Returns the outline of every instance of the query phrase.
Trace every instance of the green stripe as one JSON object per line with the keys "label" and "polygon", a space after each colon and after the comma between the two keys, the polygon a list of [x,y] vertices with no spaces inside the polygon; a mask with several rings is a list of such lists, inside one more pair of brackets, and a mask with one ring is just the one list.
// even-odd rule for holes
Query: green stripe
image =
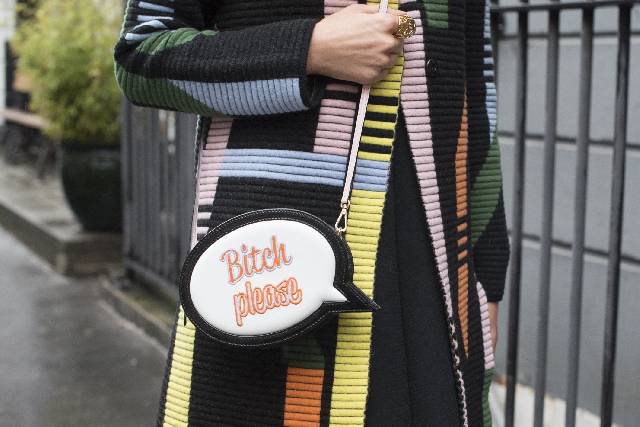
{"label": "green stripe", "polygon": [[494,373],[494,368],[485,371],[484,377],[483,390],[482,404],[483,410],[483,423],[484,427],[492,427],[492,419],[490,407],[489,402],[489,393]]}
{"label": "green stripe", "polygon": [[304,335],[289,343],[284,348],[284,359],[288,361],[288,366],[290,367],[323,370],[326,362],[319,343],[312,334]]}
{"label": "green stripe", "polygon": [[500,165],[500,151],[498,141],[494,141],[490,146],[482,168],[476,178],[470,194],[471,222],[472,243],[475,244],[478,239],[483,232],[490,221],[498,204],[502,186],[502,179]]}
{"label": "green stripe", "polygon": [[165,79],[150,79],[127,71],[121,66],[116,64],[116,77],[119,85],[129,100],[135,104],[154,106],[157,108],[163,108],[173,109],[181,111],[188,111],[203,115],[211,115],[214,111],[204,104],[195,99]]}
{"label": "green stripe", "polygon": [[172,30],[160,30],[150,36],[139,44],[136,49],[139,52],[152,55],[157,54],[165,50],[177,47],[189,43],[198,36],[215,36],[217,32],[210,30],[201,31],[191,28],[179,28]]}
{"label": "green stripe", "polygon": [[426,12],[427,24],[429,27],[440,28],[448,29],[448,0],[423,0],[424,7]]}

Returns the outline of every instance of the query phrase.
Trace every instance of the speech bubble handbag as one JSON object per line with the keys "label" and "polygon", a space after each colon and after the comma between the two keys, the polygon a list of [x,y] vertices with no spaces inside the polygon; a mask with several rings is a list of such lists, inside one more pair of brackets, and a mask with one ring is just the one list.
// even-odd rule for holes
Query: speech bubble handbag
{"label": "speech bubble handbag", "polygon": [[[340,211],[334,226],[314,215],[301,210],[286,208],[259,209],[232,217],[209,231],[193,248],[188,255],[179,276],[179,292],[181,304],[188,319],[201,331],[216,341],[232,346],[247,347],[266,347],[279,345],[316,329],[339,313],[350,312],[374,311],[380,308],[353,283],[353,259],[345,238],[352,185],[370,90],[370,86],[363,86],[361,94],[340,204]],[[387,1],[381,0],[379,9],[380,13],[386,13]]]}

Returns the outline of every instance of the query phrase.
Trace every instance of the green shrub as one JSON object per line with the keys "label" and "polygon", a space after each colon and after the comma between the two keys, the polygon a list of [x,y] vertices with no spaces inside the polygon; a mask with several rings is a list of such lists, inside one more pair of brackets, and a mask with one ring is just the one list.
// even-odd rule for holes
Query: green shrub
{"label": "green shrub", "polygon": [[18,26],[25,22],[31,20],[34,16],[38,6],[40,4],[40,0],[20,0],[16,2],[16,22]]}
{"label": "green shrub", "polygon": [[13,47],[19,57],[17,71],[30,79],[32,86],[31,109],[46,119],[48,123],[45,133],[53,138],[75,143],[117,143],[119,139],[119,114],[121,95],[114,77],[112,53],[120,29],[121,9],[121,0],[41,0],[34,17],[19,28],[13,42]]}

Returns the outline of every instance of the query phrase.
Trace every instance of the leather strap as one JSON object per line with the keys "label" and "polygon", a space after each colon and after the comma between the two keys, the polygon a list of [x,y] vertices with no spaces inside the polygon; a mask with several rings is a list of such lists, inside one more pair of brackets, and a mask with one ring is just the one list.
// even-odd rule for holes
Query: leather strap
{"label": "leather strap", "polygon": [[[340,233],[346,232],[348,210],[350,205],[350,199],[358,152],[363,129],[364,123],[371,87],[370,85],[363,85],[361,93],[352,142],[347,167],[343,190],[340,203],[341,207],[341,212],[336,222],[336,230]],[[388,0],[380,0],[378,13],[387,13],[388,5]]]}

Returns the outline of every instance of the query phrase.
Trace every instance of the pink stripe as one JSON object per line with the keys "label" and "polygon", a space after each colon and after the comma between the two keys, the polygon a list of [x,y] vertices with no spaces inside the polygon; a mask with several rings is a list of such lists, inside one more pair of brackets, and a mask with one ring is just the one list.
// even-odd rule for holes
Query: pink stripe
{"label": "pink stripe", "polygon": [[351,128],[350,124],[347,124],[323,122],[318,124],[318,130],[329,131],[347,133],[348,133]]}
{"label": "pink stripe", "polygon": [[202,171],[202,174],[201,172],[200,177],[207,177],[216,178],[217,180],[218,175],[217,170],[212,170],[214,171]]}
{"label": "pink stripe", "polygon": [[201,182],[204,186],[204,184],[208,185],[211,184],[215,184],[218,182],[218,178],[217,176],[214,176],[210,177],[201,177],[200,183]]}
{"label": "pink stripe", "polygon": [[[325,98],[321,103],[313,150],[316,153],[331,154],[344,156],[348,155],[356,107],[357,107],[357,102],[329,98]],[[337,83],[328,85],[332,90],[337,91],[344,89],[345,92],[354,93],[354,86],[346,84]]]}
{"label": "pink stripe", "polygon": [[488,307],[488,302],[485,291],[480,282],[477,282],[476,286],[480,305],[481,318],[483,335],[484,358],[485,364],[485,369],[490,369],[494,367],[495,363],[493,350]]}
{"label": "pink stripe", "polygon": [[326,116],[325,120],[329,121],[336,120],[342,120],[347,117],[353,116],[353,113],[348,113],[356,109],[356,103],[345,101],[344,105],[340,105],[334,104],[335,105],[320,106]]}
{"label": "pink stripe", "polygon": [[349,154],[349,150],[345,148],[334,147],[330,146],[325,146],[319,145],[317,150],[314,151],[316,152],[320,152],[325,154],[329,154],[340,155],[345,157]]}
{"label": "pink stripe", "polygon": [[[432,147],[432,138],[429,118],[430,114],[428,101],[427,80],[424,72],[426,68],[423,37],[419,36],[423,31],[420,11],[412,10],[407,13],[416,21],[417,34],[410,39],[405,47],[404,55],[405,59],[403,77],[401,83],[401,104],[407,120],[407,129],[412,155],[417,163],[435,165]],[[427,172],[418,172],[418,174],[427,221],[433,244],[435,257],[445,301],[449,324],[453,324],[453,309],[451,298],[450,279],[448,275],[448,263],[439,198],[437,177],[433,169]],[[459,356],[455,355],[455,372],[460,390],[460,400],[462,405],[463,419],[463,425],[468,426],[464,380],[460,368]],[[458,344],[455,335],[450,338],[451,346],[457,350]],[[409,0],[401,0],[402,5]]]}
{"label": "pink stripe", "polygon": [[426,56],[426,53],[422,50],[417,50],[413,51],[410,51],[405,54],[405,57],[410,64],[416,62],[418,61],[416,60],[424,60]]}
{"label": "pink stripe", "polygon": [[342,132],[338,130],[332,131],[330,131],[318,129],[316,133],[316,137],[319,138],[327,139],[328,140],[349,141],[348,135],[344,131]]}
{"label": "pink stripe", "polygon": [[209,127],[205,144],[201,151],[199,160],[200,164],[198,179],[198,206],[205,206],[212,203],[217,187],[219,170],[223,162],[223,155],[227,145],[233,120],[228,118],[213,118]]}
{"label": "pink stripe", "polygon": [[352,93],[358,93],[359,89],[360,88],[356,85],[344,83],[341,83],[332,82],[327,84],[326,89],[332,91],[340,91]]}

